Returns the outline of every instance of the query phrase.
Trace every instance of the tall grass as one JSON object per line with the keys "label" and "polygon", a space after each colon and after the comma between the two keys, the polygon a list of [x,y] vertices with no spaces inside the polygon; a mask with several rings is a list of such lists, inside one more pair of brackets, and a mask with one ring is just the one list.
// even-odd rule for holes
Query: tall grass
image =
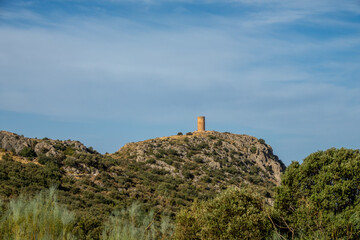
{"label": "tall grass", "polygon": [[58,205],[56,199],[56,188],[51,188],[48,190],[41,192],[33,198],[29,199],[23,196],[20,196],[16,199],[10,201],[4,211],[0,213],[0,239],[8,239],[21,240],[25,239],[29,240],[33,239],[39,240],[56,239],[67,240],[74,239],[74,237],[71,233],[72,227],[75,220],[75,215],[65,208]]}
{"label": "tall grass", "polygon": [[114,212],[112,216],[109,217],[108,221],[104,224],[104,228],[102,236],[102,240],[145,240],[164,239],[168,239],[172,236],[173,230],[173,226],[169,217],[164,216],[160,217],[155,214],[154,209],[147,212],[142,210],[140,204],[134,202],[130,207]]}
{"label": "tall grass", "polygon": [[[74,226],[75,218],[74,214],[58,204],[57,201],[55,187],[41,192],[33,198],[28,198],[22,195],[6,204],[0,200],[0,240],[72,240],[76,238],[71,232]],[[171,238],[173,231],[173,226],[170,217],[157,215],[154,210],[144,211],[139,203],[133,203],[130,207],[114,212],[104,224],[104,229],[100,238],[104,240],[153,240],[158,239],[162,240]]]}

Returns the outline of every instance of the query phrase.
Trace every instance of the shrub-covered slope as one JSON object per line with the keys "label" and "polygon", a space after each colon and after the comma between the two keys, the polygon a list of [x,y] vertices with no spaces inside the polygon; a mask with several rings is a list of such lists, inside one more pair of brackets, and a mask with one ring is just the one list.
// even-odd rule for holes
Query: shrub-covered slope
{"label": "shrub-covered slope", "polygon": [[190,135],[159,138],[136,143],[129,143],[114,154],[102,155],[76,141],[65,141],[45,139],[31,139],[1,130],[0,135],[0,189],[0,198],[6,201],[22,193],[34,194],[40,190],[54,185],[58,186],[59,192],[58,199],[77,215],[75,234],[84,238],[97,239],[101,232],[102,223],[113,210],[128,206],[134,201],[138,201],[149,207],[155,207],[159,212],[173,216],[181,206],[189,206],[195,198],[204,199],[211,199],[219,191],[233,185],[250,184],[256,186],[260,194],[270,198],[272,194],[272,188],[280,182],[280,173],[284,170],[284,166],[272,152],[272,148],[263,141],[250,136],[215,132],[194,133]]}
{"label": "shrub-covered slope", "polygon": [[[190,179],[195,183],[215,181],[215,187],[219,187],[223,184],[231,183],[236,184],[242,182],[266,185],[270,182],[276,184],[280,184],[280,174],[285,168],[282,162],[274,155],[271,147],[264,142],[266,141],[251,136],[217,132],[213,131],[195,132],[190,135],[182,135],[158,138],[135,143],[130,143],[126,145],[113,155],[114,158],[121,159],[129,159],[138,162],[143,162],[151,166],[152,169],[165,172],[175,177],[179,177],[183,179]],[[212,177],[211,181],[208,177]]]}

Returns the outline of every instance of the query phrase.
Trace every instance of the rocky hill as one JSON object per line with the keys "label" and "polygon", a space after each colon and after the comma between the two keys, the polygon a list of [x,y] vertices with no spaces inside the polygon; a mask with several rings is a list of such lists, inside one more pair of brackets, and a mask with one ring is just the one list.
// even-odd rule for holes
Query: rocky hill
{"label": "rocky hill", "polygon": [[46,138],[42,139],[28,138],[21,136],[17,134],[6,131],[0,131],[0,148],[5,150],[14,152],[16,154],[25,155],[27,150],[29,153],[26,154],[32,154],[35,156],[45,155],[46,156],[57,156],[62,154],[65,150],[77,152],[92,152],[81,143],[78,141],[67,140],[63,141],[59,140],[54,140]]}
{"label": "rocky hill", "polygon": [[115,153],[103,155],[77,141],[27,138],[10,132],[0,131],[0,199],[6,201],[20,194],[34,194],[40,190],[55,185],[59,190],[58,200],[77,213],[78,223],[77,230],[87,239],[96,239],[100,234],[103,220],[114,210],[138,201],[151,208],[155,207],[160,213],[173,215],[183,206],[187,206],[192,203],[194,199],[211,199],[215,194],[231,185],[241,186],[245,184],[254,186],[256,190],[271,202],[273,187],[279,184],[281,172],[285,169],[284,164],[274,155],[271,147],[262,140],[250,136],[210,131],[189,133],[189,135],[180,135],[153,139],[127,144]]}
{"label": "rocky hill", "polygon": [[225,174],[217,183],[225,183],[229,181],[239,183],[243,182],[247,183],[271,182],[277,185],[280,183],[280,175],[285,169],[284,165],[273,152],[271,146],[267,145],[264,140],[250,136],[212,131],[196,132],[187,135],[181,135],[152,139],[140,142],[127,144],[113,155],[114,158],[130,159],[139,162],[143,162],[150,165],[153,169],[157,169],[169,172],[173,176],[184,178],[182,179],[191,178],[193,182],[198,182],[205,178],[211,177],[211,171],[219,171]]}

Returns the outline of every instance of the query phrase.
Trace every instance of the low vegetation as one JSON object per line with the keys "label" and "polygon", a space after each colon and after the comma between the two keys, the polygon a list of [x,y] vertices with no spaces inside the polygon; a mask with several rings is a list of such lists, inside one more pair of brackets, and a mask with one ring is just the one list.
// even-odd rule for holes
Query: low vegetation
{"label": "low vegetation", "polygon": [[71,231],[74,225],[75,217],[73,213],[69,211],[64,207],[58,205],[54,188],[51,188],[47,191],[42,192],[30,200],[22,195],[17,198],[10,201],[4,209],[4,212],[0,212],[0,239],[62,239],[66,240],[75,239]]}
{"label": "low vegetation", "polygon": [[143,210],[141,204],[135,202],[129,207],[113,213],[104,224],[104,228],[102,234],[102,239],[107,240],[117,240],[121,239],[128,240],[137,240],[142,239],[146,240],[165,239],[171,239],[173,232],[173,227],[172,222],[169,216],[160,215],[160,213],[156,213],[153,209],[147,212]]}
{"label": "low vegetation", "polygon": [[[11,150],[0,149],[0,239],[191,239],[195,240],[214,239],[360,239],[360,151],[351,149],[331,149],[310,154],[302,163],[293,162],[282,175],[281,184],[277,185],[276,175],[281,168],[271,150],[264,140],[242,135],[246,141],[233,143],[239,137],[228,133],[182,135],[129,144],[116,153],[103,155],[74,141],[36,140],[26,148]],[[52,150],[35,149],[35,144],[42,144]],[[24,138],[16,135],[16,141]]]}
{"label": "low vegetation", "polygon": [[203,240],[234,239],[261,239],[268,235],[271,230],[271,223],[266,214],[266,207],[262,198],[258,195],[254,193],[252,189],[247,187],[242,189],[231,187],[224,191],[213,199],[206,201],[195,201],[190,208],[184,209],[177,214],[176,219],[176,229],[174,239],[178,240],[199,239]]}

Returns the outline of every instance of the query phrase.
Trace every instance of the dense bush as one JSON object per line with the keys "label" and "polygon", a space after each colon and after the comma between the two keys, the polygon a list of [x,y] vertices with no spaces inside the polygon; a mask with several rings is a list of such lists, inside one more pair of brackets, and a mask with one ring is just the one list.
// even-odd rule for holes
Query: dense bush
{"label": "dense bush", "polygon": [[44,155],[40,155],[38,158],[38,162],[41,164],[45,165],[46,163],[54,161],[51,159],[53,158]]}
{"label": "dense bush", "polygon": [[13,160],[12,155],[11,157],[9,153],[7,153],[2,156],[2,160],[7,161],[12,161]]}
{"label": "dense bush", "polygon": [[75,149],[73,147],[69,146],[67,147],[66,148],[63,152],[65,155],[70,155],[71,156],[75,153]]}
{"label": "dense bush", "polygon": [[278,213],[279,224],[287,228],[286,234],[290,237],[308,238],[313,239],[321,237],[325,239],[360,239],[360,233],[360,154],[359,150],[343,149],[335,149],[333,148],[326,151],[319,151],[308,156],[301,165],[297,162],[293,162],[287,169],[283,176],[281,185],[277,190],[275,202],[275,209]]}
{"label": "dense bush", "polygon": [[217,139],[216,138],[216,136],[210,135],[207,137],[211,140]]}
{"label": "dense bush", "polygon": [[263,239],[270,234],[271,224],[265,213],[265,206],[260,197],[247,188],[241,190],[235,187],[231,187],[220,194],[212,200],[204,201],[195,201],[189,209],[184,209],[177,214],[176,219],[175,239],[180,240],[197,239],[201,240],[238,239]]}
{"label": "dense bush", "polygon": [[19,195],[19,193],[33,193],[43,189],[48,188],[53,185],[59,185],[61,181],[62,173],[63,173],[59,166],[50,162],[44,166],[40,166],[36,164],[32,163],[23,164],[17,161],[0,161],[0,198],[6,200],[12,197]]}
{"label": "dense bush", "polygon": [[251,154],[252,153],[256,153],[257,149],[255,146],[252,146],[250,149]]}
{"label": "dense bush", "polygon": [[36,154],[34,150],[30,147],[24,147],[19,153],[20,156],[32,158],[30,157],[36,157]]}

